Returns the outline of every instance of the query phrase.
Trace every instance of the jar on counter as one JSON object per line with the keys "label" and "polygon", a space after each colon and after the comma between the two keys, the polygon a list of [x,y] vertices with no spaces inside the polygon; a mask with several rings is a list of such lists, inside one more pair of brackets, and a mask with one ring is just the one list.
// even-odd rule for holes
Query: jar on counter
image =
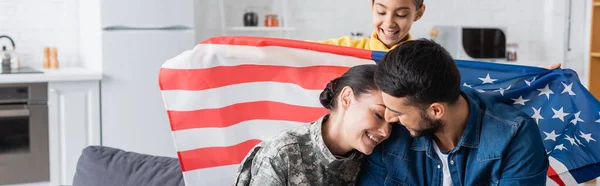
{"label": "jar on counter", "polygon": [[258,24],[258,14],[251,9],[253,8],[247,8],[243,16],[243,20],[244,26],[257,26]]}
{"label": "jar on counter", "polygon": [[518,44],[514,43],[510,43],[512,44],[507,44],[506,53],[506,57],[507,61],[517,61],[517,56]]}
{"label": "jar on counter", "polygon": [[265,27],[277,27],[279,26],[279,22],[278,17],[276,14],[267,14],[265,17],[265,22],[264,20]]}

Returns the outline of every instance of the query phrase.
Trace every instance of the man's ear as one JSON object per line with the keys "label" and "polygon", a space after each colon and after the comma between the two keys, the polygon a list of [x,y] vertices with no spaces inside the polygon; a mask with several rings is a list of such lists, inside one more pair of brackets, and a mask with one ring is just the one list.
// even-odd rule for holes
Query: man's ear
{"label": "man's ear", "polygon": [[437,119],[441,119],[445,113],[445,107],[444,105],[437,102],[433,103],[432,103],[427,110],[428,115],[432,118]]}

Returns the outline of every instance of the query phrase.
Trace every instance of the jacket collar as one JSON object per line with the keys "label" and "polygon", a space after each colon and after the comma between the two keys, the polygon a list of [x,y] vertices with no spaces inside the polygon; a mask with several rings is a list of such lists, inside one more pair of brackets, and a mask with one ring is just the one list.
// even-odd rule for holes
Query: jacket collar
{"label": "jacket collar", "polygon": [[[457,151],[461,146],[473,148],[478,148],[480,141],[480,137],[482,121],[482,117],[484,113],[484,109],[480,105],[481,102],[477,100],[476,101],[477,97],[473,95],[473,94],[466,90],[461,90],[461,94],[467,101],[469,105],[469,114],[466,125],[465,130],[462,135],[458,143],[457,147],[451,150],[450,153]],[[412,149],[418,151],[425,151],[429,148],[428,153],[433,153],[432,139],[433,140],[431,135],[427,135],[416,138],[413,142]]]}

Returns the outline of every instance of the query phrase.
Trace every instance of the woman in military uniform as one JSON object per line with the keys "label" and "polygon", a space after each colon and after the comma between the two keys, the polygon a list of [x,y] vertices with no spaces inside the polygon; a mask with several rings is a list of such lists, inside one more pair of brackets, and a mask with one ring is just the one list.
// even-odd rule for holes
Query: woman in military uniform
{"label": "woman in military uniform", "polygon": [[236,185],[255,185],[259,186],[278,185],[354,185],[359,171],[362,156],[371,154],[375,146],[387,138],[390,133],[390,124],[383,118],[385,109],[380,93],[375,84],[373,76],[377,65],[371,64],[352,67],[344,74],[328,83],[320,96],[320,102],[330,112],[310,124],[294,129],[285,131],[269,139],[265,140],[252,149],[242,162],[237,174]]}

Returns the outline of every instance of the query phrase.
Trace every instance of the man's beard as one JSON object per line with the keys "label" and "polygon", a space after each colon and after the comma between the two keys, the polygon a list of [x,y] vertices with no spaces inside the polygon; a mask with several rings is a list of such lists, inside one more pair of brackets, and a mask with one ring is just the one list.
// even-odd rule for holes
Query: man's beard
{"label": "man's beard", "polygon": [[424,110],[420,112],[421,118],[421,122],[420,120],[419,127],[420,128],[418,131],[414,130],[412,131],[411,135],[416,138],[418,137],[425,136],[430,136],[438,132],[442,131],[445,124],[442,120],[435,120],[426,115],[425,111]]}

